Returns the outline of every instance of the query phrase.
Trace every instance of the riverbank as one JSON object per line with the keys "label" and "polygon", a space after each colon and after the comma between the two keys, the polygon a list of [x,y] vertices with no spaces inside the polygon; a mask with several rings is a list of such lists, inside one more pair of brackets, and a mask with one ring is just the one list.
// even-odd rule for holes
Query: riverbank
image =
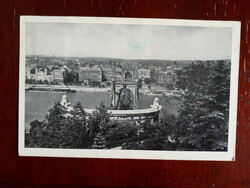
{"label": "riverbank", "polygon": [[53,89],[68,89],[78,91],[84,91],[88,92],[86,91],[93,92],[109,92],[111,88],[110,87],[104,88],[91,87],[83,86],[74,86],[58,85],[53,85],[31,84],[26,84],[25,87],[25,89],[33,88],[46,89],[50,89],[48,88]]}
{"label": "riverbank", "polygon": [[[111,87],[107,87],[103,88],[97,87],[81,86],[74,86],[58,85],[53,85],[37,84],[26,84],[25,87],[25,89],[35,88],[44,89],[48,89],[46,90],[53,89],[68,89],[77,91],[92,92],[109,92],[111,91]],[[149,92],[148,88],[146,87],[141,87],[139,91],[140,93],[144,93]]]}
{"label": "riverbank", "polygon": [[[62,93],[48,92],[25,92],[25,126],[28,131],[29,125],[31,121],[38,120],[42,120],[47,113],[49,109],[50,109],[56,104],[54,103],[60,102],[63,94]],[[74,93],[68,93],[67,96],[68,102],[70,102],[72,107],[78,102],[80,102],[84,109],[96,109],[104,101],[105,106],[109,107],[111,102],[110,93],[106,92],[79,91]],[[166,96],[157,96],[163,108],[160,113],[160,119],[165,116],[165,112],[171,114],[178,115],[178,109],[180,105],[178,102]],[[153,103],[155,96],[151,95],[143,95],[141,92],[139,98],[140,99],[139,104],[139,109],[145,109],[149,108]]]}

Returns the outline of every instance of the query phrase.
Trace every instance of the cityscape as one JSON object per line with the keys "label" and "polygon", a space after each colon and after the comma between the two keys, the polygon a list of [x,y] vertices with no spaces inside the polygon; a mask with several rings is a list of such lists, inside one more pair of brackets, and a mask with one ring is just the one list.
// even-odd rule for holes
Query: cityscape
{"label": "cityscape", "polygon": [[[106,82],[110,82],[114,65],[116,74],[115,76],[117,80],[121,80],[122,69],[132,70],[135,66],[138,70],[138,79],[145,80],[149,82],[150,79],[154,79],[158,83],[162,85],[171,81],[172,83],[176,78],[176,71],[181,70],[183,65],[179,62],[175,61],[147,60],[124,60],[108,58],[60,58],[52,57],[54,58],[46,57],[30,56],[26,58],[26,70],[25,68],[26,76],[26,84],[41,84],[64,85],[87,85],[92,84],[101,87]],[[128,77],[130,76],[128,71]],[[189,63],[188,61],[185,63]]]}
{"label": "cityscape", "polygon": [[107,149],[157,150],[212,151],[227,151],[229,104],[230,60],[200,61],[140,60],[142,59],[128,60],[124,59],[87,57],[88,58],[64,57],[27,56],[25,74],[25,94],[26,98],[25,127],[26,135],[25,139],[26,147]]}

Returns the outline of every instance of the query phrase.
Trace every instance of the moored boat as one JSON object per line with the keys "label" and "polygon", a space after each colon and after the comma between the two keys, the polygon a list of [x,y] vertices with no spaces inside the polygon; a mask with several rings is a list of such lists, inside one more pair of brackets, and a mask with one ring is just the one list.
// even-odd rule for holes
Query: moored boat
{"label": "moored boat", "polygon": [[46,87],[29,87],[31,88],[26,88],[26,91],[31,92],[46,92],[61,93],[75,93],[76,91],[77,90],[73,90],[69,88],[62,88]]}

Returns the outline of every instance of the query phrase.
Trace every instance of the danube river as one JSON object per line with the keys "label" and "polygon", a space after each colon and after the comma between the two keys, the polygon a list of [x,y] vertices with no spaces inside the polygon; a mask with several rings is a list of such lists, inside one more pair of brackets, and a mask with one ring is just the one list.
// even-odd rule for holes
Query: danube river
{"label": "danube river", "polygon": [[[25,125],[26,129],[29,129],[29,123],[34,120],[42,120],[47,113],[49,109],[53,107],[55,103],[60,102],[62,97],[63,93],[56,93],[50,92],[52,93],[42,92],[29,92],[25,91]],[[71,102],[72,106],[79,101],[84,108],[95,108],[100,105],[102,100],[106,106],[109,106],[111,101],[110,97],[110,93],[106,92],[93,92],[89,91],[87,92],[82,91],[74,93],[67,93],[68,102]],[[166,111],[169,114],[177,114],[177,111],[171,107],[166,103],[166,97],[160,96],[146,95],[140,94],[140,107],[141,109],[150,107],[150,104],[153,104],[154,97],[158,97],[160,99],[160,103],[163,107],[162,111]]]}

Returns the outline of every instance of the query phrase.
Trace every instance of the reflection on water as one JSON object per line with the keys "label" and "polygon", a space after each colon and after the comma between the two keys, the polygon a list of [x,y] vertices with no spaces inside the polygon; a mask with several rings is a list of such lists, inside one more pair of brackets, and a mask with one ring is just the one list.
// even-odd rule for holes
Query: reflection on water
{"label": "reflection on water", "polygon": [[[64,93],[55,93],[35,92],[25,92],[25,124],[26,128],[29,128],[29,123],[34,120],[36,119],[38,120],[42,120],[49,109],[51,109],[55,103],[60,101],[63,94]],[[104,92],[78,92],[76,93],[68,93],[67,96],[69,102],[71,102],[72,106],[77,102],[79,101],[85,109],[86,108],[95,108],[100,105],[101,101],[103,101],[107,107],[108,105],[109,107],[111,101],[110,97],[110,93]],[[145,95],[140,95],[140,108],[149,108],[152,103],[155,96]],[[163,98],[161,101],[161,98],[163,97],[157,96],[160,100],[164,111],[164,109],[171,113],[176,113],[172,109],[167,107],[166,104],[164,106],[164,102]]]}

